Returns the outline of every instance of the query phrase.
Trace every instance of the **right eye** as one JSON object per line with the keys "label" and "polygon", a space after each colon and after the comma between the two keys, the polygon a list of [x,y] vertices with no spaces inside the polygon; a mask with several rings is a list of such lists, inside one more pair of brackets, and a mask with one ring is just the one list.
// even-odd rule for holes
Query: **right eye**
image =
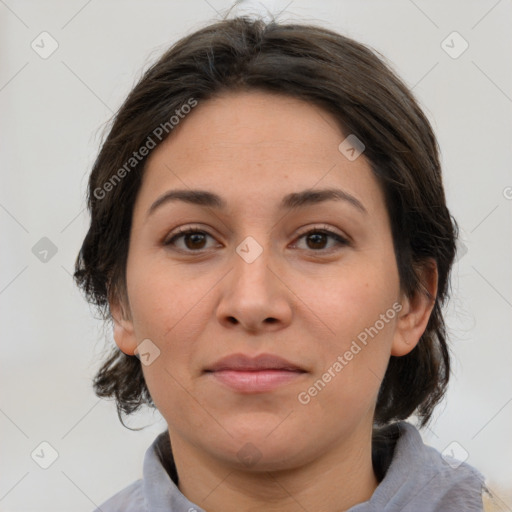
{"label": "right eye", "polygon": [[[164,242],[164,246],[172,246],[183,252],[197,252],[208,249],[205,244],[208,237],[213,238],[211,235],[203,230],[189,227],[190,228],[179,228],[168,237]],[[178,241],[183,241],[180,247]]]}

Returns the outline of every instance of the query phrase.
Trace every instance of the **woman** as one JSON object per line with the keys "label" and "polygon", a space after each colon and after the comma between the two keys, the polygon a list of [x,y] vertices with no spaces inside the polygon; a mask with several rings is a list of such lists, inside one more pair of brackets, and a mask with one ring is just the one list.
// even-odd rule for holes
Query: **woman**
{"label": "woman", "polygon": [[429,122],[404,84],[373,52],[357,42],[323,28],[238,18],[213,24],[177,42],[144,75],[120,109],[92,170],[88,187],[91,224],[77,260],[75,278],[90,299],[112,319],[116,348],[94,379],[97,395],[116,398],[120,418],[146,404],[157,407],[169,425],[146,452],[143,477],[100,506],[101,511],[296,511],[482,511],[483,478],[473,467],[447,458],[423,444],[417,428],[403,420],[415,413],[424,427],[446,389],[451,367],[441,306],[447,299],[450,270],[455,254],[456,224],[446,207],[436,140]]}

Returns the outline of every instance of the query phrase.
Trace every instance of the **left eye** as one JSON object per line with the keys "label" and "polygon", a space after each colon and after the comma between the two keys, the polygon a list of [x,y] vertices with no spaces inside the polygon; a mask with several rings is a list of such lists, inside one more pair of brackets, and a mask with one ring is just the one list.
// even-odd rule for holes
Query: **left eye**
{"label": "left eye", "polygon": [[305,248],[316,251],[326,249],[324,246],[329,239],[333,240],[335,242],[334,245],[343,246],[349,245],[348,240],[334,232],[326,229],[314,229],[305,233],[299,237],[299,240],[304,239],[309,243],[309,247]]}
{"label": "left eye", "polygon": [[[182,230],[164,242],[164,246],[173,246],[177,249],[186,252],[197,252],[206,249],[206,241],[208,237],[214,240],[214,238],[206,232],[198,229],[191,228]],[[340,235],[327,229],[313,229],[297,237],[300,240],[305,239],[308,246],[304,250],[312,250],[317,252],[321,250],[329,249],[335,246],[345,246],[349,245],[349,241]],[[183,240],[184,246],[178,247],[177,240]],[[325,247],[329,240],[335,243],[330,247]]]}

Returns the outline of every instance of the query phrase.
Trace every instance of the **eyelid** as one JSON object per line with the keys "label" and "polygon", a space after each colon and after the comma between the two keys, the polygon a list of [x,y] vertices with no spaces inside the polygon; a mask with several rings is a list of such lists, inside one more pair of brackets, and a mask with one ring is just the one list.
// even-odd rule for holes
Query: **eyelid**
{"label": "eyelid", "polygon": [[324,232],[327,234],[339,237],[341,239],[342,239],[348,244],[352,242],[350,237],[332,227],[332,226],[324,224],[316,225],[310,226],[299,232],[297,239],[312,232]]}

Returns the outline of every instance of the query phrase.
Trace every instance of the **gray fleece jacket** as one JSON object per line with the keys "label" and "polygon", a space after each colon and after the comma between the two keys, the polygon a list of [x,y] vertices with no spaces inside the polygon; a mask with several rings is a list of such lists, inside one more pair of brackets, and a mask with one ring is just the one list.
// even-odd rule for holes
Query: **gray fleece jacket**
{"label": "gray fleece jacket", "polygon": [[[482,475],[468,464],[446,459],[435,449],[424,444],[418,431],[412,424],[400,422],[396,424],[399,434],[394,449],[389,456],[390,463],[382,471],[383,477],[370,500],[350,508],[349,512],[483,512],[482,492],[485,488]],[[143,466],[143,478],[133,483],[113,496],[99,507],[94,512],[206,512],[202,508],[188,500],[177,487],[177,474],[170,448],[168,432],[163,432],[155,440],[146,453]]]}

